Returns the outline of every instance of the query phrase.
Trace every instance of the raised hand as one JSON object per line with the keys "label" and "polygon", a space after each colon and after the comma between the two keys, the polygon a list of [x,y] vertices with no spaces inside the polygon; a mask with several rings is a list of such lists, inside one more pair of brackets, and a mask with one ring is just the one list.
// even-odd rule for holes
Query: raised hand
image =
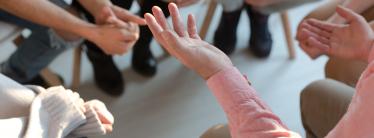
{"label": "raised hand", "polygon": [[303,39],[307,39],[306,43],[302,44],[302,48],[308,53],[312,53],[316,55],[326,54],[332,56],[349,59],[356,59],[366,61],[368,60],[368,56],[374,41],[374,34],[369,25],[363,17],[359,15],[348,9],[341,7],[337,7],[337,13],[347,21],[347,24],[335,24],[317,20],[313,19],[309,19],[303,23],[304,28],[302,29]]}
{"label": "raised hand", "polygon": [[155,38],[170,54],[174,56],[178,59],[186,66],[191,69],[195,71],[202,77],[205,79],[209,79],[213,75],[223,70],[233,66],[229,58],[222,52],[213,46],[206,42],[200,39],[197,33],[197,28],[195,22],[194,16],[190,14],[188,17],[187,30],[185,28],[183,24],[176,4],[172,3],[168,6],[172,20],[174,29],[171,28],[166,19],[162,11],[159,7],[153,7],[152,11],[153,15],[149,13],[145,14],[145,18],[148,25]]}

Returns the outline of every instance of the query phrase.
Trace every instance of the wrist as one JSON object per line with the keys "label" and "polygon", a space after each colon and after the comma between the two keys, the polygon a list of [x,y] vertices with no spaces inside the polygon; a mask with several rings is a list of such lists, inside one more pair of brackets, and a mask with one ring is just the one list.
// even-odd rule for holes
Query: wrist
{"label": "wrist", "polygon": [[201,75],[204,79],[205,80],[209,80],[209,79],[217,74],[220,74],[218,73],[222,72],[226,70],[228,70],[235,67],[232,65],[228,66],[224,66],[218,69],[211,71],[213,72],[207,73],[201,73]]}
{"label": "wrist", "polygon": [[98,34],[96,33],[98,33],[97,29],[100,28],[96,25],[88,23],[88,24],[82,26],[77,29],[77,34],[78,34],[86,39],[91,40],[91,41],[96,39],[94,38],[97,38]]}

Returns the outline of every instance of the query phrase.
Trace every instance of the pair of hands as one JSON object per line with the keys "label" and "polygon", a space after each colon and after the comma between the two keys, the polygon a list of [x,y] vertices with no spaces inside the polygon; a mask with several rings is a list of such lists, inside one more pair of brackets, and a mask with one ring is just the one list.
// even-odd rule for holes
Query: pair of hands
{"label": "pair of hands", "polygon": [[[139,25],[146,25],[145,20],[120,7],[114,5],[112,6],[108,6],[103,8],[101,13],[95,16],[96,24],[100,26],[95,28],[96,35],[93,36],[91,40],[99,46],[106,54],[110,54],[112,55],[117,54],[121,55],[127,53],[134,45],[139,38]],[[174,0],[179,6],[183,7],[191,5],[200,1],[201,0]]]}
{"label": "pair of hands", "polygon": [[298,28],[297,39],[300,43],[301,48],[312,58],[316,58],[322,55],[326,55],[336,57],[366,61],[367,62],[374,40],[374,34],[369,25],[363,17],[348,9],[343,7],[338,7],[336,11],[342,18],[344,18],[347,24],[341,24],[333,23],[325,21],[321,21],[314,19],[308,19],[303,21]]}
{"label": "pair of hands", "polygon": [[145,20],[122,8],[112,5],[114,6],[109,6],[103,7],[101,13],[95,16],[97,26],[93,27],[94,34],[90,37],[92,41],[96,44],[107,54],[113,55],[117,54],[121,55],[127,53],[135,44],[139,37],[139,25],[145,25]]}
{"label": "pair of hands", "polygon": [[224,53],[208,43],[200,39],[198,34],[194,16],[190,14],[188,17],[187,28],[186,30],[181,18],[177,5],[171,2],[168,6],[169,10],[172,20],[173,26],[173,30],[166,20],[165,16],[160,8],[156,6],[152,8],[153,15],[149,13],[145,14],[145,19],[148,26],[156,39],[170,54],[174,56],[178,59],[186,66],[191,69],[195,71],[202,77],[205,79],[208,79],[215,74],[221,71],[233,66],[230,60]]}
{"label": "pair of hands", "polygon": [[98,117],[102,125],[105,129],[106,133],[112,132],[113,129],[114,119],[113,115],[109,112],[104,103],[98,100],[92,100],[85,102],[79,95],[79,94],[70,90],[66,90],[61,92],[66,92],[72,100],[75,106],[77,106],[83,114],[87,111],[89,110],[89,108],[93,109],[95,113]]}

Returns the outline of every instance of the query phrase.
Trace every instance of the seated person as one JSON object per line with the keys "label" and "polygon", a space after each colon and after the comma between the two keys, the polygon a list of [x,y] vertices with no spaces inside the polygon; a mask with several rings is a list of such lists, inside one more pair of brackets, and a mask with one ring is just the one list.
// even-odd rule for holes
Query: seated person
{"label": "seated person", "polygon": [[[176,4],[170,4],[169,9],[173,23],[173,30],[168,24],[161,10],[157,7],[153,8],[153,15],[147,13],[145,16],[147,23],[158,42],[168,51],[185,65],[199,74],[202,78],[206,80],[209,87],[227,115],[231,136],[235,138],[248,137],[299,137],[301,136],[289,130],[282,122],[278,116],[273,113],[270,109],[256,94],[255,90],[234,66],[229,59],[224,53],[208,43],[200,39],[197,33],[194,18],[191,14],[188,18],[187,29],[185,29]],[[360,80],[357,85],[357,92],[355,93],[347,111],[343,117],[334,128],[330,131],[326,137],[332,137],[336,138],[347,137],[373,137],[372,131],[374,124],[372,117],[374,113],[371,109],[373,95],[372,94],[374,79],[371,71],[374,67],[374,49],[372,49],[374,40],[374,33],[364,19],[352,11],[342,7],[338,7],[337,12],[345,19],[349,21],[347,25],[343,25],[330,24],[314,20],[309,21],[315,27],[331,33],[320,36],[322,37],[333,36],[332,30],[340,32],[339,39],[345,41],[338,41],[341,47],[337,50],[336,46],[329,43],[321,42],[322,38],[311,36],[316,45],[312,45],[321,49],[327,54],[360,60],[370,63],[368,67],[364,72]],[[354,32],[363,35],[356,35],[350,36]]]}
{"label": "seated person", "polygon": [[80,98],[79,94],[66,89],[60,86],[45,89],[38,86],[23,86],[0,74],[0,102],[1,106],[0,111],[0,128],[12,128],[1,132],[0,137],[15,137],[38,138],[52,138],[75,137],[83,137],[97,135],[103,135],[112,131],[113,127],[114,119],[111,113],[107,109],[103,103],[97,100],[85,102]]}
{"label": "seated person", "polygon": [[214,36],[214,45],[223,52],[228,55],[232,54],[234,52],[237,39],[236,32],[237,34],[237,28],[239,21],[243,8],[245,9],[247,13],[250,20],[250,29],[251,35],[247,46],[249,49],[256,57],[265,58],[269,56],[272,48],[272,39],[268,24],[269,15],[274,12],[285,10],[308,2],[312,2],[317,0],[218,0],[218,2],[222,4],[223,10],[220,22]]}
{"label": "seated person", "polygon": [[[39,74],[42,69],[48,66],[57,56],[68,48],[76,45],[70,45],[72,41],[79,40],[81,36],[95,43],[107,54],[123,54],[130,50],[139,37],[138,24],[145,24],[144,19],[134,15],[127,11],[112,4],[109,0],[81,1],[86,8],[100,17],[100,24],[95,25],[82,20],[63,10],[66,9],[77,15],[79,14],[62,0],[54,0],[50,1],[38,0],[33,2],[27,1],[1,1],[0,4],[0,20],[30,29],[32,33],[26,40],[21,43],[19,48],[15,51],[7,61],[1,64],[0,72],[18,82],[25,84],[45,85]],[[37,25],[37,23],[42,25]]]}
{"label": "seated person", "polygon": [[[301,107],[303,123],[305,129],[308,137],[323,137],[337,124],[349,107],[350,101],[355,102],[354,95],[354,86],[348,86],[345,80],[339,82],[332,80],[324,80],[313,83],[305,89],[301,95]],[[339,24],[325,23],[311,19],[305,20],[301,26],[302,30],[301,34],[307,39],[304,49],[307,53],[312,53],[313,51],[319,54],[326,54],[331,57],[340,57],[342,62],[352,60],[364,61],[364,56],[366,55],[346,52],[354,48],[356,51],[370,51],[368,47],[361,46],[359,45],[372,45],[374,41],[366,41],[373,38],[372,32],[365,33],[362,35],[355,35],[356,32],[360,32],[364,30],[372,30],[373,24],[364,27],[360,26],[360,22],[365,22],[365,18],[359,18],[359,21],[355,20],[353,16],[344,21],[340,21],[349,24],[349,26],[344,24]],[[361,6],[366,7],[370,7],[369,3],[362,2]],[[363,86],[356,85],[357,93]],[[323,48],[329,44],[329,49]],[[358,45],[355,47],[349,47],[349,45]],[[320,112],[315,112],[316,110],[320,110]],[[365,44],[365,42],[371,43],[369,44]],[[355,64],[347,64],[351,66]],[[357,68],[357,66],[353,66],[353,68]],[[361,76],[362,79],[365,76]],[[317,97],[319,97],[317,101]],[[369,36],[371,37],[364,37]]]}
{"label": "seated person", "polygon": [[[124,92],[125,88],[125,81],[121,72],[115,64],[113,60],[111,55],[106,54],[102,49],[95,44],[89,41],[85,41],[85,45],[87,45],[87,55],[92,64],[94,69],[94,73],[95,81],[98,87],[104,91],[112,95],[120,95]],[[157,71],[157,61],[152,52],[150,46],[153,37],[147,26],[140,26],[139,40],[134,45],[134,47],[131,61],[131,65],[134,71],[145,77],[151,77],[155,75]],[[140,10],[139,12],[142,17],[146,13],[151,11],[152,6],[158,6],[165,11],[166,17],[168,17],[167,6],[168,2],[164,2],[167,0],[141,0],[139,4],[140,6]],[[96,22],[101,17],[91,13],[89,9],[85,8],[80,1],[74,1],[72,5],[78,9],[82,11],[87,18],[89,22]],[[118,6],[124,9],[130,9],[134,1],[135,0],[129,0],[125,1],[121,0],[110,0],[113,4]],[[178,0],[177,2],[179,5],[186,6],[193,4],[199,0]]]}

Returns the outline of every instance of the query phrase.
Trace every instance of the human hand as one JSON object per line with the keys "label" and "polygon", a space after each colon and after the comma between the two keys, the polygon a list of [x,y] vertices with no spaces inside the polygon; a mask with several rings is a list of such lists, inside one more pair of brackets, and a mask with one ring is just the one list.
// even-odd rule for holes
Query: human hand
{"label": "human hand", "polygon": [[202,77],[207,80],[208,79],[215,74],[223,70],[233,66],[230,60],[224,53],[208,43],[200,39],[199,35],[198,37],[194,16],[190,14],[188,17],[188,27],[186,31],[183,24],[176,4],[170,3],[168,7],[172,20],[174,29],[171,29],[162,11],[159,7],[153,7],[152,11],[153,15],[149,13],[145,14],[145,18],[148,25],[155,38],[170,54],[174,56],[178,59],[186,66],[191,69],[195,71]]}
{"label": "human hand", "polygon": [[335,24],[327,22],[320,21],[313,19],[309,19],[305,22],[305,26],[302,30],[302,32],[305,36],[303,37],[307,38],[306,44],[305,44],[303,49],[306,51],[319,51],[318,54],[326,54],[332,56],[349,59],[353,59],[367,61],[372,45],[374,41],[374,34],[369,25],[363,17],[346,8],[342,7],[338,7],[336,12],[346,20],[347,24]]}
{"label": "human hand", "polygon": [[98,45],[106,54],[114,55],[116,54],[120,55],[126,53],[132,48],[139,37],[139,29],[137,25],[133,23],[130,23],[126,25],[129,26],[127,29],[119,29],[113,25],[106,25],[96,26],[94,27],[89,31],[93,32],[87,38],[91,41]]}
{"label": "human hand", "polygon": [[120,55],[128,52],[135,44],[139,37],[139,28],[138,24],[145,24],[145,20],[139,17],[134,15],[128,11],[123,9],[116,6],[107,6],[102,9],[100,16],[96,16],[96,21],[98,25],[95,26],[88,30],[91,32],[87,36],[88,39],[98,45],[106,54],[113,55],[118,54]]}
{"label": "human hand", "polygon": [[113,129],[114,119],[113,115],[109,112],[105,105],[105,104],[98,100],[92,100],[85,103],[84,104],[85,108],[87,109],[91,108],[94,109],[94,110],[98,116],[102,124],[106,131],[107,132],[112,132]]}
{"label": "human hand", "polygon": [[96,24],[101,24],[99,25],[110,23],[109,21],[108,23],[108,18],[119,20],[119,22],[123,22],[121,24],[129,22],[132,22],[139,25],[146,25],[146,23],[144,19],[134,14],[127,10],[117,6],[113,5],[111,6],[109,6],[103,7],[102,11],[97,15],[95,16]]}

